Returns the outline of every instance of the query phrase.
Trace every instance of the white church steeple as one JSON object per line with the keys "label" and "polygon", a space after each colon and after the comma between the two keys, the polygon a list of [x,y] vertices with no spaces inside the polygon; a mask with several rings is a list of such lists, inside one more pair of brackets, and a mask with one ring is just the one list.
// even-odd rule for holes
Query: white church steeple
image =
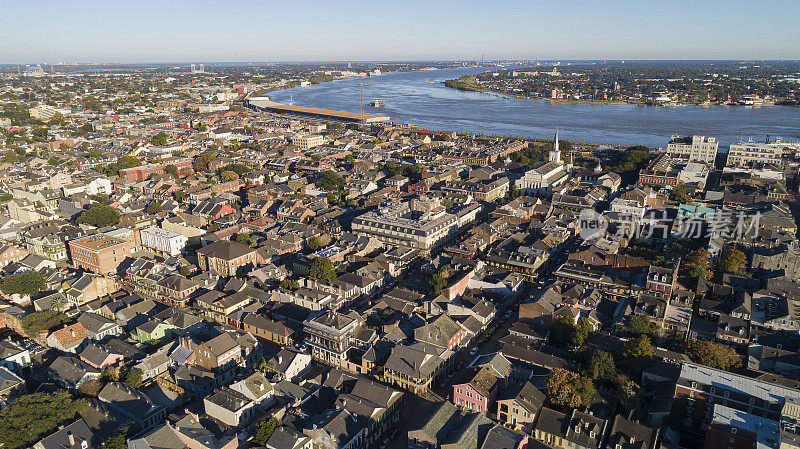
{"label": "white church steeple", "polygon": [[558,128],[556,128],[553,147],[552,151],[549,154],[549,162],[554,162],[561,163],[561,155],[559,145]]}

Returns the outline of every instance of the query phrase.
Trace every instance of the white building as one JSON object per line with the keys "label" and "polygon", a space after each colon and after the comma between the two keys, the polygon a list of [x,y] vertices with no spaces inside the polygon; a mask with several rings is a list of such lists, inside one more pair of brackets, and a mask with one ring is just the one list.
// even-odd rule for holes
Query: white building
{"label": "white building", "polygon": [[728,152],[726,166],[738,168],[758,168],[769,165],[776,166],[781,166],[781,156],[783,151],[781,147],[767,144],[749,142],[747,143],[732,144]]}
{"label": "white building", "polygon": [[718,143],[715,138],[695,135],[688,137],[680,137],[677,135],[673,135],[667,147],[667,152],[671,157],[685,159],[691,162],[701,162],[713,166],[717,153],[718,147]]}
{"label": "white building", "polygon": [[610,211],[626,215],[635,216],[641,219],[645,214],[648,208],[640,206],[638,202],[634,200],[620,198],[616,198],[610,203]]}
{"label": "white building", "polygon": [[106,194],[110,194],[113,192],[111,180],[104,178],[99,177],[92,180],[86,184],[86,193],[89,195]]}
{"label": "white building", "polygon": [[167,255],[174,256],[181,254],[188,241],[187,237],[179,233],[156,227],[151,227],[140,231],[141,246]]}
{"label": "white building", "polygon": [[52,106],[48,105],[39,105],[29,109],[29,113],[32,118],[37,119],[44,121],[48,121],[52,119],[56,112],[56,108]]}
{"label": "white building", "polygon": [[553,148],[549,153],[548,162],[534,169],[528,171],[519,179],[515,181],[515,195],[522,195],[530,196],[543,195],[548,195],[552,194],[554,188],[564,183],[569,180],[572,163],[570,163],[565,166],[561,159],[561,153],[559,147],[559,143],[558,130],[556,130]]}
{"label": "white building", "polygon": [[292,143],[300,148],[300,149],[305,150],[324,144],[324,139],[322,135],[316,134],[309,134],[301,133],[292,137]]}
{"label": "white building", "polygon": [[696,183],[699,187],[704,188],[709,174],[709,169],[705,164],[693,162],[689,162],[680,171],[678,175],[678,184],[687,184]]}

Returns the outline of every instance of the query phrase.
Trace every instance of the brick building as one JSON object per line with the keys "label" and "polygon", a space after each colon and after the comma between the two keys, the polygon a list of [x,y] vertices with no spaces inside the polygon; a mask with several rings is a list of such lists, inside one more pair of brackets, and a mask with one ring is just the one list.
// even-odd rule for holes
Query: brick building
{"label": "brick building", "polygon": [[97,234],[74,240],[69,242],[70,254],[74,265],[81,268],[100,274],[113,273],[126,257],[131,255],[134,250],[134,246],[133,242],[115,238],[105,234]]}

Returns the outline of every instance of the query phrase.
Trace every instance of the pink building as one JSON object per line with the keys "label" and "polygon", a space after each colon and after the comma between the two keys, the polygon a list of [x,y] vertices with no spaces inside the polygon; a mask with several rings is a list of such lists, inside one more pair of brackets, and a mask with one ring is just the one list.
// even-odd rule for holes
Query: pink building
{"label": "pink building", "polygon": [[458,406],[485,414],[487,414],[490,407],[494,404],[502,384],[502,381],[494,375],[493,371],[488,367],[474,368],[472,372],[473,376],[469,382],[462,384],[453,385],[453,403]]}

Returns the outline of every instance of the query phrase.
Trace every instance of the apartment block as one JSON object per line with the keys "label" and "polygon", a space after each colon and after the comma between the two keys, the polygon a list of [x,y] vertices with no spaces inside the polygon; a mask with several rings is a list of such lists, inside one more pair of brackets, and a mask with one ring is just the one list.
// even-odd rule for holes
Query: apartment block
{"label": "apartment block", "polygon": [[109,236],[105,234],[97,234],[74,240],[69,242],[70,253],[74,265],[99,274],[104,274],[115,272],[124,259],[129,256],[134,252],[134,247],[133,242],[127,241]]}

